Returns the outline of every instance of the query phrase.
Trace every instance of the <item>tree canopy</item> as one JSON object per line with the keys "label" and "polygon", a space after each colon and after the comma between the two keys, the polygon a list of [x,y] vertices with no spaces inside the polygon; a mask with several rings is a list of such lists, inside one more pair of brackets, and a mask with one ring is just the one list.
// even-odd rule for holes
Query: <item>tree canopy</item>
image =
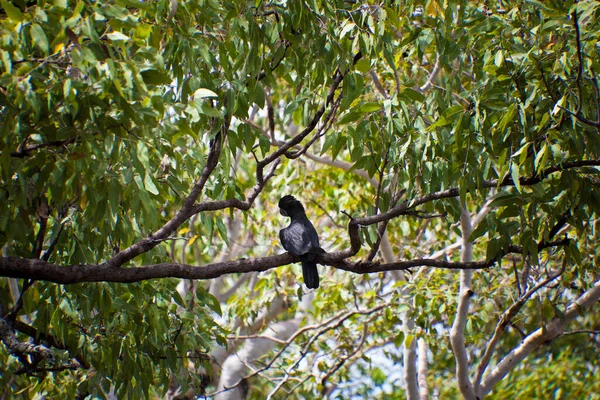
{"label": "tree canopy", "polygon": [[[594,398],[600,391],[596,371],[600,365],[599,270],[600,154],[600,48],[600,3],[595,1],[370,1],[84,0],[0,1],[0,341],[0,397],[95,398],[353,398],[509,398],[528,394],[545,398]],[[277,233],[289,222],[278,213],[277,201],[288,193],[301,200],[327,253],[317,256],[322,286],[312,292],[304,287],[297,258],[283,251]]]}

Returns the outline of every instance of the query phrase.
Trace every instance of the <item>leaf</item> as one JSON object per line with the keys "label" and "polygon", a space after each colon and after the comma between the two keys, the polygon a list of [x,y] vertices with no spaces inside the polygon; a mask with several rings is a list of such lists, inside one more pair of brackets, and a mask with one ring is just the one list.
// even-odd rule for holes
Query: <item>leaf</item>
{"label": "leaf", "polygon": [[216,224],[219,234],[226,244],[229,244],[228,237],[227,229],[222,219],[217,217],[215,220]]}
{"label": "leaf", "polygon": [[199,88],[194,92],[193,97],[194,100],[205,98],[218,98],[218,95],[214,92],[206,88]]}
{"label": "leaf", "polygon": [[211,117],[217,118],[221,117],[221,113],[216,109],[205,104],[199,104],[197,107],[198,111],[201,113]]}
{"label": "leaf", "polygon": [[551,113],[554,116],[556,116],[561,110],[562,107],[563,109],[566,102],[567,96],[568,95],[565,95],[556,103]]}
{"label": "leaf", "polygon": [[337,156],[347,143],[347,139],[345,136],[339,135],[332,148],[332,159],[335,160]]}
{"label": "leaf", "polygon": [[31,27],[31,33],[34,44],[47,54],[49,50],[49,43],[46,35],[44,31],[40,25],[34,23]]}
{"label": "leaf", "polygon": [[521,188],[520,179],[519,165],[515,163],[511,163],[511,177],[516,188],[518,192],[522,192]]}
{"label": "leaf", "polygon": [[5,0],[1,0],[0,3],[5,11],[9,18],[10,19],[16,22],[22,22],[24,21],[24,17],[22,13],[19,8],[15,7],[11,2]]}
{"label": "leaf", "polygon": [[116,31],[109,33],[106,35],[111,41],[120,42],[125,42],[131,40],[130,37],[120,32]]}
{"label": "leaf", "polygon": [[404,339],[404,346],[405,348],[409,348],[411,346],[412,342],[414,339],[414,335],[410,334],[406,334],[405,338]]}
{"label": "leaf", "polygon": [[500,68],[504,62],[504,54],[502,50],[501,50],[497,52],[496,53],[494,61],[495,65]]}
{"label": "leaf", "polygon": [[538,173],[545,169],[548,164],[549,159],[549,155],[550,153],[546,144],[544,144],[542,148],[538,153],[536,156],[534,164],[536,172]]}
{"label": "leaf", "polygon": [[355,28],[356,24],[352,22],[347,22],[341,31],[339,35],[340,40],[341,39],[349,32],[354,28]]}
{"label": "leaf", "polygon": [[428,128],[431,129],[436,127],[440,127],[452,124],[454,118],[453,118],[456,114],[464,112],[463,107],[459,105],[455,105],[446,109],[438,120]]}
{"label": "leaf", "polygon": [[356,62],[355,67],[356,70],[362,73],[366,73],[370,71],[371,69],[371,64],[369,59],[363,58]]}
{"label": "leaf", "polygon": [[571,241],[568,246],[565,247],[566,253],[570,259],[574,260],[577,265],[581,265],[582,261],[582,256],[580,251],[576,242]]}
{"label": "leaf", "polygon": [[511,104],[508,108],[498,124],[498,128],[500,131],[504,131],[507,127],[513,120],[516,114],[516,108],[515,104]]}
{"label": "leaf", "polygon": [[336,142],[337,136],[335,133],[329,133],[331,134],[327,135],[324,142],[320,152],[320,155],[322,155]]}
{"label": "leaf", "polygon": [[418,92],[411,88],[406,88],[401,91],[400,96],[401,98],[405,98],[408,100],[412,100],[421,103],[425,101],[425,97],[422,93]]}
{"label": "leaf", "polygon": [[144,186],[147,191],[155,195],[156,195],[160,194],[152,179],[151,175],[147,174],[145,177],[144,182]]}
{"label": "leaf", "polygon": [[358,109],[360,112],[365,113],[377,111],[381,110],[381,104],[378,102],[369,102],[367,103],[361,104]]}
{"label": "leaf", "polygon": [[199,237],[199,235],[195,234],[197,235],[193,235],[188,241],[187,245],[189,246],[193,245],[193,244]]}
{"label": "leaf", "polygon": [[353,110],[345,114],[340,118],[338,122],[340,125],[344,125],[353,122],[357,120],[363,116],[363,114],[354,109],[351,109]]}
{"label": "leaf", "polygon": [[170,77],[163,73],[155,69],[151,69],[149,70],[145,70],[140,73],[145,84],[158,85],[162,85],[169,84],[173,81]]}
{"label": "leaf", "polygon": [[469,242],[473,242],[478,238],[483,236],[488,232],[488,228],[487,224],[484,220],[479,223],[471,233],[469,237]]}

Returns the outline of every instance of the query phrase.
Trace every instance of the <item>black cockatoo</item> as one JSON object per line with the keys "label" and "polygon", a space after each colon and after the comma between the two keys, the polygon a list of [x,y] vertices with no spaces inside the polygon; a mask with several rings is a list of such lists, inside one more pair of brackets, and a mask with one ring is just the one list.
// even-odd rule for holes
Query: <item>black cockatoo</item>
{"label": "black cockatoo", "polygon": [[281,215],[290,217],[291,221],[290,225],[279,232],[280,239],[284,249],[301,260],[304,282],[309,289],[315,289],[319,287],[319,279],[317,267],[315,260],[315,255],[326,253],[320,246],[318,236],[314,227],[307,217],[304,208],[300,202],[291,195],[286,195],[280,199],[279,204]]}

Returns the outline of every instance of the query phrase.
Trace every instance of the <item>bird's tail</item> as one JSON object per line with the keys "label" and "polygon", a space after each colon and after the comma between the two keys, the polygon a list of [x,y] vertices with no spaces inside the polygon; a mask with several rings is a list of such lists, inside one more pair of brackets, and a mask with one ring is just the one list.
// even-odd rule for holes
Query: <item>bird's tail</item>
{"label": "bird's tail", "polygon": [[304,282],[309,289],[315,289],[319,287],[319,279],[317,267],[316,263],[314,261],[310,261],[305,259],[306,260],[301,260],[302,269]]}

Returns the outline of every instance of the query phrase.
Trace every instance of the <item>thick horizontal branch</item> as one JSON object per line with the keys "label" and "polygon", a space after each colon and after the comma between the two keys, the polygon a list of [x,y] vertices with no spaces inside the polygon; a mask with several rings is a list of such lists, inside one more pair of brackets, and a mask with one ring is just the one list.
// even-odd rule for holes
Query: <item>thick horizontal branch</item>
{"label": "thick horizontal branch", "polygon": [[[130,283],[146,280],[172,277],[177,278],[203,280],[213,279],[226,274],[260,272],[297,262],[299,259],[287,253],[280,255],[215,263],[203,266],[174,263],[165,263],[126,268],[120,267],[110,267],[105,264],[93,265],[79,265],[61,266],[41,260],[12,257],[0,257],[0,276],[24,279],[32,279],[63,284],[71,284],[87,282],[111,282]],[[351,272],[363,274],[407,269],[424,266],[446,269],[460,269],[469,270],[490,268],[503,256],[509,253],[519,253],[523,250],[517,246],[510,246],[494,260],[477,262],[455,262],[433,259],[420,259],[385,263],[361,261],[353,262],[346,259],[356,254],[355,248],[315,256],[317,262]],[[564,239],[559,241],[539,244],[538,249],[566,245],[569,239]],[[355,246],[359,245],[357,227],[351,223]]]}
{"label": "thick horizontal branch", "polygon": [[[130,283],[146,280],[172,277],[176,278],[204,280],[213,279],[226,274],[262,271],[294,263],[298,260],[288,253],[280,255],[210,264],[205,266],[196,266],[174,263],[166,263],[127,268],[118,267],[114,268],[103,265],[79,265],[61,266],[37,259],[30,259],[11,257],[0,257],[0,276],[23,279],[27,278],[64,284],[71,284],[87,282],[111,282]],[[353,262],[344,260],[348,252],[344,251],[317,256],[317,261],[324,265],[330,265],[343,270],[362,274],[396,270],[406,270],[414,267],[425,266],[448,269],[481,269],[488,268],[493,265],[495,261],[486,262],[456,263],[443,260],[422,259],[383,264],[376,262]]]}
{"label": "thick horizontal branch", "polygon": [[[522,254],[524,251],[521,246],[509,245],[498,256],[493,259],[488,261],[470,262],[454,262],[432,258],[398,261],[390,263],[384,263],[368,261],[360,261],[354,262],[346,260],[340,257],[344,252],[326,254],[322,256],[317,256],[317,261],[346,271],[364,274],[391,271],[407,270],[412,268],[425,266],[443,269],[473,270],[490,268],[495,264],[503,257],[510,253]],[[541,242],[537,244],[539,250],[555,247],[565,246],[569,244],[570,239],[565,238],[560,240],[549,242]]]}
{"label": "thick horizontal branch", "polygon": [[71,284],[87,282],[112,282],[129,283],[152,279],[173,277],[177,278],[206,280],[215,278],[225,274],[238,273],[245,273],[255,271],[263,271],[295,262],[295,258],[286,252],[280,255],[210,264],[206,266],[196,266],[174,263],[166,263],[127,268],[117,267],[110,267],[104,264],[96,265],[79,265],[61,266],[37,259],[30,259],[11,257],[0,257],[0,276],[25,279],[30,278],[37,280],[48,281],[63,284]]}
{"label": "thick horizontal branch", "polygon": [[469,262],[465,263],[461,262],[452,262],[444,260],[432,259],[417,259],[413,260],[399,261],[391,263],[385,263],[361,261],[356,262],[346,261],[333,262],[332,265],[340,269],[352,272],[364,274],[391,271],[407,270],[413,268],[426,266],[443,269],[455,269],[468,270],[485,269],[494,265],[496,261]]}
{"label": "thick horizontal branch", "polygon": [[[174,263],[167,263],[127,268],[120,268],[123,263],[130,260],[137,255],[154,247],[165,239],[160,235],[155,234],[148,237],[120,253],[108,262],[97,265],[81,265],[59,266],[42,260],[11,257],[0,257],[0,276],[48,281],[65,284],[85,282],[134,282],[151,279],[174,277],[189,279],[212,279],[225,274],[263,271],[298,261],[288,254],[254,259],[249,259],[211,264],[203,267]],[[348,227],[351,248],[338,252],[317,256],[317,261],[322,264],[357,273],[372,273],[396,270],[404,270],[420,266],[449,269],[483,269],[491,267],[498,260],[509,252],[521,253],[522,249],[517,246],[510,246],[494,260],[464,263],[456,263],[434,259],[425,259],[402,261],[391,263],[367,262],[363,261],[354,262],[345,260],[357,254],[362,247],[358,232],[359,226],[375,224],[403,215],[410,214],[416,206],[438,199],[458,196],[458,189],[454,188],[420,197],[410,202],[405,202],[383,213],[362,218],[351,218]],[[194,205],[190,200],[189,208],[184,205],[186,218],[195,213],[230,208],[249,209],[255,198],[275,171],[278,163],[272,163],[265,180],[257,183],[250,193],[246,201],[235,199],[199,203]],[[599,160],[582,160],[551,167],[534,177],[521,178],[521,185],[536,183],[555,172],[571,168],[600,165]],[[513,181],[507,178],[500,183],[496,180],[483,182],[485,187],[493,187],[511,185]],[[561,241],[538,244],[539,249],[567,244],[567,238]],[[187,199],[195,199],[194,194]],[[180,213],[176,219],[183,217]]]}

